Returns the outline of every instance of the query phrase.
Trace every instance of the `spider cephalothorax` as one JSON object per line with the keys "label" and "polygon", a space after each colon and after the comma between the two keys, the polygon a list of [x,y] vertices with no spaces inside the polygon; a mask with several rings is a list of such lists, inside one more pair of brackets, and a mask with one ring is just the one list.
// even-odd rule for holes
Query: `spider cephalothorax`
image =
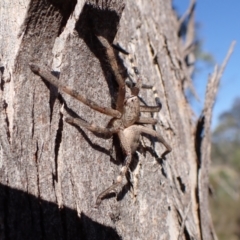
{"label": "spider cephalothorax", "polygon": [[99,206],[104,197],[122,183],[122,180],[128,170],[131,161],[132,155],[136,150],[139,143],[140,135],[144,133],[154,137],[166,147],[165,155],[171,151],[171,148],[161,135],[153,129],[146,127],[140,124],[156,124],[158,121],[150,117],[142,117],[140,112],[156,112],[160,111],[160,107],[156,106],[148,107],[150,106],[141,106],[139,101],[138,94],[142,86],[142,80],[136,67],[134,69],[136,80],[134,87],[130,88],[131,93],[130,96],[126,97],[126,91],[125,82],[120,73],[115,57],[113,48],[105,38],[101,36],[96,37],[106,49],[106,55],[114,74],[119,87],[116,103],[116,109],[102,107],[85,96],[70,88],[61,84],[56,77],[55,77],[48,71],[34,63],[29,63],[31,70],[36,74],[42,77],[58,88],[60,90],[67,93],[93,109],[100,112],[113,117],[110,123],[107,127],[100,127],[86,122],[78,118],[75,118],[68,116],[64,118],[68,123],[75,124],[81,127],[84,127],[93,132],[105,134],[117,134],[119,138],[121,146],[126,157],[124,161],[119,175],[114,184],[101,193],[98,197],[96,202],[96,206]]}

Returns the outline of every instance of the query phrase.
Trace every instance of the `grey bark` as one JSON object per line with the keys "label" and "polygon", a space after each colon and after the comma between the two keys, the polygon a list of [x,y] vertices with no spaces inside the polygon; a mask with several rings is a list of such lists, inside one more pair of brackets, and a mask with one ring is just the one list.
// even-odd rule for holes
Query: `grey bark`
{"label": "grey bark", "polygon": [[[199,184],[202,180],[198,174],[201,167],[198,163],[197,149],[201,149],[201,137],[195,127],[190,106],[185,96],[185,79],[190,79],[184,63],[182,44],[178,37],[178,21],[172,8],[170,0],[134,1],[82,1],[55,0],[37,1],[18,0],[12,1],[0,0],[1,41],[1,90],[0,187],[0,239],[7,239],[212,239],[212,227],[207,204],[199,205],[208,200],[208,176],[204,174],[204,193],[199,202]],[[50,68],[61,82],[76,89],[104,106],[112,107],[117,91],[117,85],[114,80],[112,71],[107,63],[104,51],[96,38],[98,34],[106,37],[111,42],[118,43],[125,49],[134,53],[141,73],[147,77],[147,84],[154,84],[157,88],[163,107],[160,113],[153,116],[160,121],[156,128],[172,146],[173,150],[164,160],[160,157],[165,147],[151,139],[143,138],[141,150],[133,156],[134,160],[126,184],[117,195],[104,200],[97,210],[93,208],[98,194],[112,184],[119,172],[123,158],[119,142],[116,138],[102,139],[85,129],[75,127],[66,123],[59,111],[63,103],[76,115],[87,121],[103,126],[107,124],[110,118],[91,109],[67,95],[62,93],[45,81],[31,72],[27,64],[32,60],[36,59]],[[141,97],[150,105],[154,105],[154,98],[150,90],[141,90]],[[124,66],[124,56],[118,56],[120,65]],[[202,222],[201,214],[206,214],[207,218]],[[210,144],[209,136],[206,143]],[[206,229],[203,224],[209,224]]]}

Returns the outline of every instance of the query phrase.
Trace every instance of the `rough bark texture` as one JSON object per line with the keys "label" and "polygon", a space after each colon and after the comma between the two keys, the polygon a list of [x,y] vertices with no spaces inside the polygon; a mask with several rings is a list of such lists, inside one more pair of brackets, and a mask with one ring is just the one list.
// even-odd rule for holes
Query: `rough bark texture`
{"label": "rough bark texture", "polygon": [[[211,222],[206,203],[201,209],[201,214],[206,213],[207,218],[201,223],[199,207],[199,169],[197,149],[201,149],[201,141],[195,141],[196,135],[201,138],[192,119],[192,113],[185,96],[185,83],[183,79],[189,79],[189,74],[186,69],[178,35],[179,24],[172,8],[170,0],[132,1],[111,1],[29,0],[0,0],[0,21],[1,87],[0,190],[0,239],[7,239],[179,239],[211,239],[211,226],[204,227]],[[77,115],[85,120],[102,126],[106,125],[110,118],[93,110],[64,93],[59,93],[57,89],[30,71],[28,64],[31,60],[36,59],[51,68],[62,83],[77,89],[102,105],[111,107],[116,96],[117,87],[103,49],[96,39],[96,34],[105,36],[110,42],[119,43],[122,47],[136,55],[139,70],[148,78],[147,84],[155,84],[163,106],[162,111],[154,116],[161,122],[155,127],[172,146],[173,150],[164,160],[159,157],[165,148],[151,139],[144,139],[141,151],[133,156],[134,160],[125,186],[118,195],[117,199],[113,196],[103,201],[98,210],[93,208],[98,194],[112,184],[119,172],[123,156],[118,140],[100,138],[83,128],[74,127],[64,122],[59,111],[63,103]],[[154,98],[150,90],[141,90],[141,96],[149,105],[154,105]],[[207,201],[208,177],[204,175],[204,195],[201,195],[201,203]],[[207,231],[207,237],[202,238],[202,231]],[[119,59],[124,65],[124,58],[120,55]]]}

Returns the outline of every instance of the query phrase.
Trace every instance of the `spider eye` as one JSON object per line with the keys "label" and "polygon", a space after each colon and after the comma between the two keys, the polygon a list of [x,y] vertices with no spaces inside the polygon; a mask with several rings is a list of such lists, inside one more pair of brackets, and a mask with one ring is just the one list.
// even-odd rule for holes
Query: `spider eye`
{"label": "spider eye", "polygon": [[135,67],[133,67],[134,73],[138,75],[139,73],[138,69]]}
{"label": "spider eye", "polygon": [[137,102],[135,101],[139,99],[135,96],[129,96],[129,97],[125,99],[124,103],[125,105],[129,105],[130,103],[130,106],[133,102]]}

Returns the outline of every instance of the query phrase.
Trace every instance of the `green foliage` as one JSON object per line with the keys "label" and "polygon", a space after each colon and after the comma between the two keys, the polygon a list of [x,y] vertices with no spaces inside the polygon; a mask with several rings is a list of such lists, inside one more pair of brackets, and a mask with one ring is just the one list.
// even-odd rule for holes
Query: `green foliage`
{"label": "green foliage", "polygon": [[213,133],[212,140],[212,167],[210,173],[210,181],[214,191],[214,197],[210,199],[210,203],[214,224],[219,240],[240,240],[240,212],[239,208],[240,204],[240,98],[235,100],[235,101],[231,109],[220,116],[219,120],[219,124]]}
{"label": "green foliage", "polygon": [[[206,65],[210,67],[214,66],[214,65],[216,62],[212,54],[208,52],[204,51],[203,43],[203,39],[201,39],[198,35],[198,31],[199,31],[197,27],[196,30],[197,28],[197,33],[195,49],[195,55],[197,60],[202,62],[206,64]],[[198,26],[197,24],[196,26]]]}
{"label": "green foliage", "polygon": [[240,238],[240,234],[239,229],[240,231],[239,223],[240,225],[239,211],[240,201],[233,200],[232,198],[227,195],[223,196],[216,196],[214,200],[210,201],[210,205],[212,210],[213,221],[217,235],[219,239],[220,240],[239,240]]}

